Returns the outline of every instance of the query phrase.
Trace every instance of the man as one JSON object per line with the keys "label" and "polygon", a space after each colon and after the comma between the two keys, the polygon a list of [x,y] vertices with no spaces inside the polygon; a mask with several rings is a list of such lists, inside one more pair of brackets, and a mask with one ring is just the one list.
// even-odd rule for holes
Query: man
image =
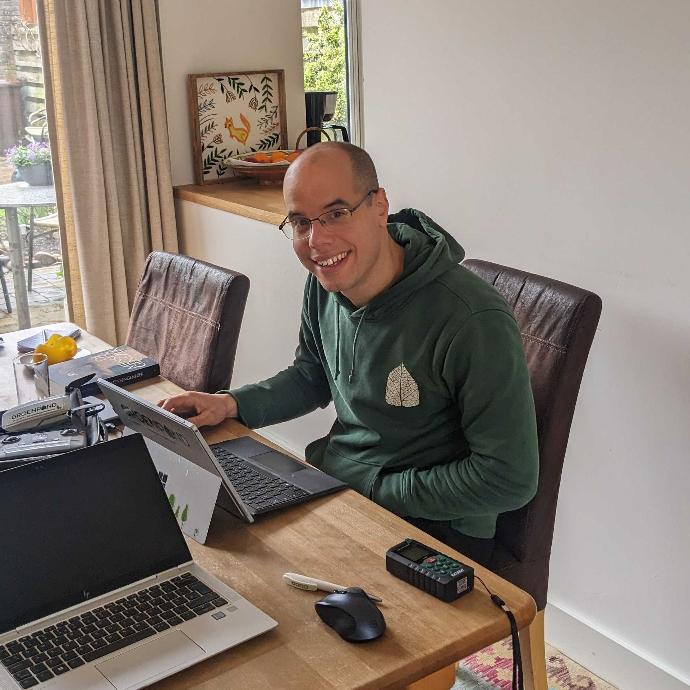
{"label": "man", "polygon": [[198,425],[212,425],[234,416],[253,429],[298,417],[333,401],[338,416],[328,436],[311,443],[304,452],[308,461],[479,562],[487,563],[491,555],[497,514],[526,505],[536,491],[538,460],[534,406],[521,341],[511,310],[495,290],[459,264],[465,254],[457,241],[421,212],[409,209],[389,217],[386,193],[379,185],[374,165],[365,151],[348,143],[322,143],[309,148],[289,167],[284,184],[284,197],[289,213],[281,229],[292,238],[295,254],[310,273],[305,286],[299,343],[293,365],[264,382],[217,394],[187,393],[160,402],[166,409],[195,414],[190,420]]}

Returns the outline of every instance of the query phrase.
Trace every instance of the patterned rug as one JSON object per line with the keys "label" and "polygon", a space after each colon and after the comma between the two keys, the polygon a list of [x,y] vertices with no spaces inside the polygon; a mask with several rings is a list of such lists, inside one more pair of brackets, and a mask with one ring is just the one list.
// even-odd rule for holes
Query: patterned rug
{"label": "patterned rug", "polygon": [[[510,690],[512,677],[512,645],[509,638],[499,643],[492,645],[465,659],[458,665],[457,680],[452,690]],[[614,686],[599,678],[564,655],[556,649],[546,644],[546,665],[549,690],[617,690]]]}

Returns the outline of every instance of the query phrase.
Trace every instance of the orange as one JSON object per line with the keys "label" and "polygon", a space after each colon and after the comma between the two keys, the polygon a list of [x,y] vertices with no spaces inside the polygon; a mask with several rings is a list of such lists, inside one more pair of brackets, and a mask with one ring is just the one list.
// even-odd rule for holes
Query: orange
{"label": "orange", "polygon": [[287,160],[287,155],[285,152],[281,151],[272,151],[271,154],[271,162],[278,162]]}
{"label": "orange", "polygon": [[261,163],[269,163],[272,161],[271,156],[265,153],[257,153],[253,156],[254,162]]}

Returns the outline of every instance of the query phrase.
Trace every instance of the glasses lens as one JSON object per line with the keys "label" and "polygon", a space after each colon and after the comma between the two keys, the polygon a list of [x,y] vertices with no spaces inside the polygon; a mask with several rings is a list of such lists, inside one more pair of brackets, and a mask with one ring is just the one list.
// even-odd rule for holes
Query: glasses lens
{"label": "glasses lens", "polygon": [[351,210],[344,208],[342,209],[335,209],[324,214],[320,217],[325,224],[331,226],[343,224],[347,223],[351,216]]}
{"label": "glasses lens", "polygon": [[297,238],[301,238],[309,235],[311,227],[311,223],[309,219],[301,217],[292,219],[289,224],[291,227],[293,236]]}

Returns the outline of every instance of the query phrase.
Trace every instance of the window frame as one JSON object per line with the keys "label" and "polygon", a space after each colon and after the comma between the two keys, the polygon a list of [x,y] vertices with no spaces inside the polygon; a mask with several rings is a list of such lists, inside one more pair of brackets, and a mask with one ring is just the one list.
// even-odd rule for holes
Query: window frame
{"label": "window frame", "polygon": [[361,44],[361,11],[360,0],[343,0],[344,9],[347,82],[346,88],[348,100],[350,141],[359,146],[364,147],[364,129],[362,105]]}

